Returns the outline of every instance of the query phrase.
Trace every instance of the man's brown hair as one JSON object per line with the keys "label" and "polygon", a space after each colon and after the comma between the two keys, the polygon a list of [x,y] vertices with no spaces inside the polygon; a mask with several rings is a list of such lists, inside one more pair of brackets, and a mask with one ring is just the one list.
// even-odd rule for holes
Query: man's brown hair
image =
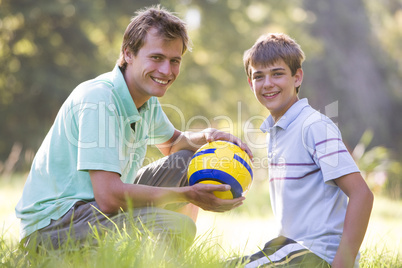
{"label": "man's brown hair", "polygon": [[180,38],[183,43],[183,47],[182,54],[189,50],[191,41],[190,40],[187,32],[186,23],[176,16],[159,5],[137,11],[136,16],[132,18],[131,22],[127,27],[125,31],[121,48],[120,56],[117,63],[123,72],[126,68],[127,64],[124,57],[124,52],[127,48],[136,56],[143,45],[144,45],[147,33],[151,28],[155,28],[160,36],[166,40],[173,40]]}

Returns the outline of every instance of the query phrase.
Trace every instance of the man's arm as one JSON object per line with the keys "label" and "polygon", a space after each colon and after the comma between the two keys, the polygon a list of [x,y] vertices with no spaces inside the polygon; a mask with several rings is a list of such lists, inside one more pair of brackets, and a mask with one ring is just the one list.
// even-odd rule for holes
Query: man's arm
{"label": "man's arm", "polygon": [[[230,134],[216,130],[217,129],[208,128],[200,132],[181,132],[175,129],[173,136],[165,143],[157,145],[158,149],[166,156],[184,149],[195,151],[208,142],[216,140],[224,140],[232,142],[238,145],[249,154],[249,155],[252,160],[252,155],[251,151],[246,144],[242,143],[240,139]],[[215,207],[208,198],[215,198],[215,196],[211,196],[209,195],[205,196],[201,193],[196,196],[191,203],[182,208],[180,212],[191,217],[195,223],[198,213],[198,207],[201,207],[205,210],[219,211],[223,208]],[[201,186],[196,186],[192,189],[198,190],[198,187],[203,190],[205,186],[201,185]],[[196,197],[198,196],[203,200],[201,201]],[[234,206],[242,205],[239,203]],[[228,210],[225,209],[221,211]],[[235,208],[233,207],[228,209]]]}
{"label": "man's arm", "polygon": [[247,152],[251,160],[253,157],[251,151],[246,144],[242,142],[240,138],[225,132],[220,131],[212,128],[208,128],[204,130],[199,132],[181,132],[176,129],[173,135],[167,142],[157,145],[158,149],[165,155],[169,155],[184,149],[195,151],[205,144],[212,141],[220,140],[229,141],[238,145],[242,149]]}
{"label": "man's arm", "polygon": [[346,213],[343,232],[340,244],[332,264],[332,268],[347,267],[353,267],[355,259],[365,235],[369,220],[373,204],[374,197],[360,173],[352,173],[334,180],[335,182],[345,194],[349,197],[349,201]]}
{"label": "man's arm", "polygon": [[[224,200],[216,197],[213,193],[215,191],[226,191],[230,189],[229,185],[195,184],[197,185],[182,187],[156,187],[144,185],[132,184],[123,183],[120,179],[120,175],[116,173],[99,170],[93,170],[89,172],[94,191],[95,199],[103,213],[115,213],[120,209],[126,210],[130,203],[133,207],[154,206],[163,206],[170,203],[181,202],[189,202],[205,210],[219,212],[227,211],[239,206],[243,203],[244,197],[240,197],[232,200]],[[164,155],[168,155],[184,149],[195,151],[205,143],[216,140],[224,140],[232,142],[238,145],[252,157],[251,149],[238,138],[230,134],[213,129],[205,129],[204,131],[198,132],[181,132],[176,130],[171,138],[166,142],[157,146]]]}
{"label": "man's arm", "polygon": [[181,202],[189,202],[205,210],[218,212],[222,212],[230,210],[241,205],[245,198],[241,197],[231,200],[225,200],[217,198],[212,191],[226,191],[230,189],[229,185],[196,184],[192,186],[178,187],[156,187],[144,185],[123,183],[120,178],[119,174],[106,171],[91,170],[89,172],[94,191],[95,199],[102,212],[107,213],[117,213],[120,209],[127,210],[129,204],[133,207],[156,206],[163,206],[170,203]]}

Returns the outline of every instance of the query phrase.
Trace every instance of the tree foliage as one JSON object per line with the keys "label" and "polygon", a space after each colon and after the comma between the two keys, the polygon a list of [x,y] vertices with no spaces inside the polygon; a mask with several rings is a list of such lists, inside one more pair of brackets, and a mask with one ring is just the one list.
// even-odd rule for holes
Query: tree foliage
{"label": "tree foliage", "polygon": [[[120,1],[121,6],[116,6],[115,1],[76,1],[62,0],[58,1],[40,0],[36,1],[18,0],[2,0],[0,11],[0,120],[1,127],[0,136],[0,159],[4,159],[15,141],[22,142],[25,148],[37,149],[53,121],[60,106],[75,86],[84,81],[111,69],[118,56],[123,32],[135,10],[147,4],[152,4],[152,1]],[[133,8],[127,9],[123,7],[129,5]]]}
{"label": "tree foliage", "polygon": [[[298,40],[308,57],[304,65],[305,76],[300,97],[308,97],[311,104],[332,118],[340,127],[343,132],[345,141],[352,147],[356,145],[365,130],[370,129],[374,135],[372,146],[382,145],[395,150],[402,150],[402,121],[395,118],[402,110],[402,92],[399,87],[402,80],[402,58],[400,46],[402,42],[402,0],[373,1],[369,0],[347,0],[331,1],[293,0],[286,1],[274,0],[164,0],[160,3],[187,21],[193,43],[193,50],[185,55],[180,77],[161,101],[176,127],[182,130],[201,128],[211,125],[232,130],[233,134],[243,136],[245,122],[256,115],[260,118],[252,122],[257,129],[268,112],[258,104],[248,86],[242,62],[243,52],[251,46],[259,35],[269,32],[284,32]],[[0,161],[5,161],[14,142],[20,142],[25,150],[29,149],[36,150],[50,127],[61,104],[76,85],[101,73],[110,71],[118,58],[123,32],[134,12],[139,8],[159,3],[158,1],[121,1],[101,0],[97,1],[45,0],[30,1],[24,0],[0,0]]]}

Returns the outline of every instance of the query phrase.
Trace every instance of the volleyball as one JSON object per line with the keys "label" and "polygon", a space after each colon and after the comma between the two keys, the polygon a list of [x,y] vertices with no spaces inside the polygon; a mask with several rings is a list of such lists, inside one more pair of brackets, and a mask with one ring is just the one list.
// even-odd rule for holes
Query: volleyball
{"label": "volleyball", "polygon": [[232,199],[247,195],[246,194],[251,186],[253,178],[252,166],[248,154],[235,144],[227,141],[214,141],[204,145],[195,152],[190,162],[188,170],[188,175],[189,185],[193,185],[197,183],[212,184],[229,184],[232,188],[227,191],[215,191],[214,193],[218,198],[227,199]]}

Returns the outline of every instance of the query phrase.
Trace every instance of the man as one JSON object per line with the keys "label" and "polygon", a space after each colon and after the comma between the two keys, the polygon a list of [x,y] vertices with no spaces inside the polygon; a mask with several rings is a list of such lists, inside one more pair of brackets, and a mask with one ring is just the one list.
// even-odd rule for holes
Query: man
{"label": "man", "polygon": [[[96,225],[99,229],[126,225],[128,214],[119,212],[131,209],[136,227],[141,231],[148,229],[155,233],[192,242],[195,235],[195,225],[191,218],[164,208],[173,203],[192,203],[183,210],[194,214],[194,205],[210,211],[226,211],[241,205],[244,199],[224,200],[216,198],[212,192],[228,190],[229,185],[203,185],[186,186],[186,169],[193,152],[202,145],[213,140],[228,140],[237,144],[251,155],[250,150],[236,137],[210,128],[198,133],[182,132],[174,128],[162,110],[156,97],[162,97],[179,74],[182,57],[189,45],[189,40],[184,22],[161,7],[153,7],[137,13],[125,31],[120,57],[113,71],[81,84],[73,91],[61,108],[53,125],[36,155],[21,198],[16,208],[16,214],[21,220],[21,237],[25,245],[38,245],[43,244],[58,248],[70,237],[79,242],[86,241],[90,229],[89,225]],[[155,144],[166,157],[140,170],[145,156],[147,144]]]}

